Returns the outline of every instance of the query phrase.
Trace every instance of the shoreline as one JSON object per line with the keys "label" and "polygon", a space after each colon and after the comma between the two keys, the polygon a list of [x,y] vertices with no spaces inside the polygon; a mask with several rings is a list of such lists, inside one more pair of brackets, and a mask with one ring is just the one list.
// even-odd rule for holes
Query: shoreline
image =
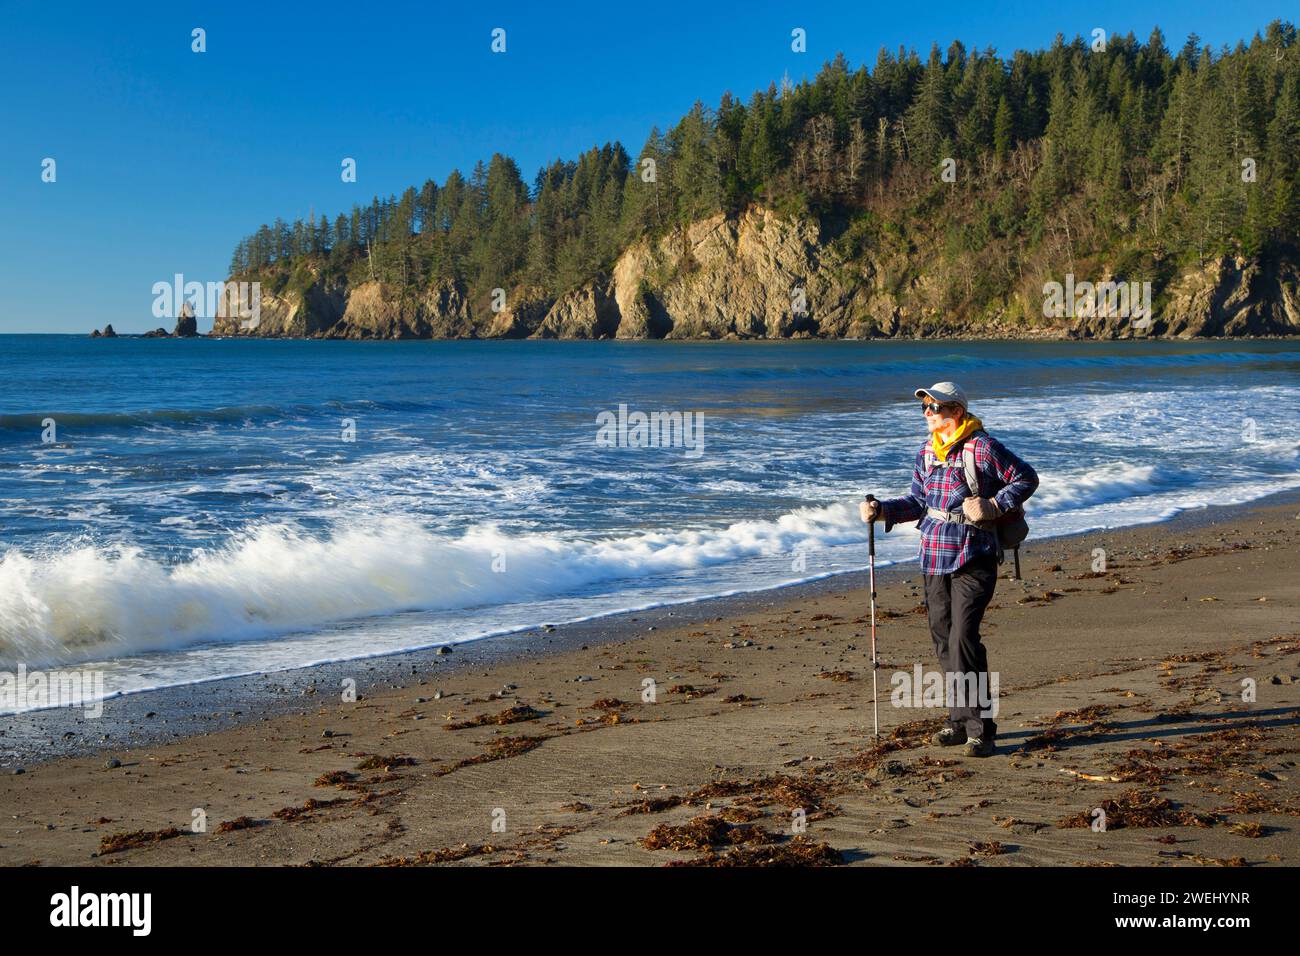
{"label": "shoreline", "polygon": [[[344,679],[354,680],[357,694],[422,686],[432,678],[449,679],[464,671],[559,655],[590,647],[622,644],[661,628],[690,626],[866,588],[867,571],[845,571],[786,585],[635,610],[618,611],[571,623],[546,624],[451,644],[449,654],[434,648],[401,651],[247,675],[216,677],[199,682],[134,691],[104,700],[102,716],[88,720],[82,707],[62,707],[0,715],[0,773],[67,758],[129,751],[229,729],[265,719],[309,712],[317,701],[334,695]],[[1241,504],[1186,509],[1168,519],[1044,538],[1032,538],[1022,552],[1022,573],[1032,581],[1035,566],[1047,563],[1046,555],[1082,537],[1148,528],[1165,529],[1171,535],[1187,533],[1224,521],[1239,520],[1255,510],[1300,505],[1300,489],[1290,489]],[[921,577],[916,557],[877,569],[878,588]],[[1000,569],[999,589],[1008,585],[1011,557]]]}
{"label": "shoreline", "polygon": [[[998,752],[982,761],[927,745],[942,712],[893,699],[890,688],[902,677],[935,666],[915,566],[898,565],[879,575],[880,739],[873,740],[867,598],[860,574],[715,602],[603,619],[537,636],[529,648],[464,645],[451,655],[397,655],[356,670],[361,699],[344,703],[328,685],[339,672],[325,667],[232,686],[205,684],[206,695],[135,694],[63,744],[55,721],[46,728],[66,754],[0,776],[0,801],[12,814],[0,841],[0,865],[517,865],[769,865],[782,862],[906,865],[1287,865],[1300,859],[1300,805],[1293,782],[1300,759],[1300,518],[1294,493],[1249,504],[1185,512],[1169,521],[1040,541],[1025,557],[1023,582],[1001,580],[983,625],[992,668],[1000,674]],[[150,740],[99,739],[109,719],[150,727]],[[230,702],[238,690],[266,693],[273,681],[283,688],[246,712]],[[1101,806],[1114,824],[1102,833],[1089,830],[1089,809]],[[1108,552],[1105,572],[1089,570],[1097,546]],[[291,689],[315,680],[322,690],[305,698]],[[155,717],[129,722],[144,707],[156,707]],[[1248,677],[1258,696],[1239,700]]]}
{"label": "shoreline", "polygon": [[1177,342],[1285,341],[1300,340],[1300,333],[1280,333],[1203,336],[1190,336],[1157,334],[1139,336],[1128,335],[1108,337],[1083,336],[1068,328],[1025,332],[1017,335],[986,335],[970,333],[935,334],[923,336],[818,337],[772,337],[760,336],[655,338],[619,339],[615,338],[509,337],[505,336],[421,338],[356,338],[321,336],[267,336],[219,334],[211,332],[185,336],[170,335],[162,336],[145,332],[118,332],[111,336],[94,336],[83,333],[6,333],[16,335],[64,335],[77,338],[176,339],[182,340],[205,339],[228,341],[247,340],[264,341],[415,342],[484,342],[503,341],[602,342],[733,343],[742,342],[921,342],[951,340],[1025,343],[1034,341],[1096,343],[1155,341],[1170,343]]}

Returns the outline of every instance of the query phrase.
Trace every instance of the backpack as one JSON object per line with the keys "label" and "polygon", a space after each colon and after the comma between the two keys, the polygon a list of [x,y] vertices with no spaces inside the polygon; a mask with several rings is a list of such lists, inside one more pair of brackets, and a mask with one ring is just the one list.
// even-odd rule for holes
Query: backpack
{"label": "backpack", "polygon": [[[1017,567],[1019,546],[1028,536],[1028,526],[1024,511],[1022,507],[1008,512],[990,522],[970,522],[961,511],[947,514],[960,516],[945,519],[960,521],[995,533],[1000,550],[1009,549],[1016,551]],[[974,450],[969,439],[987,432],[979,431],[973,433],[963,442],[961,450],[964,480],[971,495],[980,497],[980,485]],[[925,465],[927,474],[936,467],[937,459],[931,446],[927,445],[925,451]]]}

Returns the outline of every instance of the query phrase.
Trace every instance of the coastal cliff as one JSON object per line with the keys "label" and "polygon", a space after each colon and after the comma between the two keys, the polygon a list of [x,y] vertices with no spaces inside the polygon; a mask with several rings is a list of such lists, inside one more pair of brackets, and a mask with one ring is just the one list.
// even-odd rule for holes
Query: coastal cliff
{"label": "coastal cliff", "polygon": [[[716,214],[656,240],[640,239],[619,255],[610,274],[554,297],[526,285],[507,290],[497,301],[476,301],[464,284],[444,279],[414,293],[368,277],[355,284],[322,278],[321,269],[300,266],[293,281],[277,292],[263,288],[259,321],[218,318],[212,330],[214,335],[346,339],[481,338],[648,339],[758,339],[903,337],[1114,338],[1140,335],[1182,337],[1300,334],[1300,269],[1291,261],[1226,256],[1171,278],[1159,292],[1149,323],[1079,307],[1060,317],[1043,316],[1042,281],[1027,280],[1016,293],[980,314],[950,310],[945,301],[952,278],[924,249],[847,255],[811,218],[787,217],[753,206],[737,217]],[[1103,263],[1095,270],[1103,281],[1113,278]]]}
{"label": "coastal cliff", "polygon": [[767,339],[893,337],[1190,337],[1300,334],[1300,45],[1294,24],[1276,19],[1232,50],[1214,51],[1192,34],[1180,50],[1155,28],[1144,43],[1130,33],[1099,44],[1058,36],[1050,48],[999,55],[954,42],[946,49],[881,51],[870,66],[838,54],[812,76],[693,106],[672,125],[652,128],[636,152],[613,140],[547,163],[528,179],[516,160],[500,152],[393,194],[360,195],[337,214],[265,222],[236,241],[227,274],[263,288],[266,322],[218,322],[215,333],[357,338]]}

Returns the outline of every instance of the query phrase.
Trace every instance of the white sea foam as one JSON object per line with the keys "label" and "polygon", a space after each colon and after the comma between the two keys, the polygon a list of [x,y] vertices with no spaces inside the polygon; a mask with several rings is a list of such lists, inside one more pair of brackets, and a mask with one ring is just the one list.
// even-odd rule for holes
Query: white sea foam
{"label": "white sea foam", "polygon": [[[826,507],[797,509],[774,520],[747,520],[720,527],[649,531],[614,537],[581,537],[574,534],[507,534],[492,525],[478,525],[459,535],[443,534],[414,517],[370,517],[337,522],[327,531],[311,534],[288,522],[254,524],[218,548],[195,550],[186,560],[167,566],[134,547],[79,544],[48,554],[25,554],[12,548],[0,558],[0,663],[37,665],[112,658],[209,642],[240,641],[413,610],[440,611],[526,604],[600,584],[665,575],[800,552],[825,552],[865,542],[865,529],[856,516],[856,500],[844,500]],[[1030,513],[1039,533],[1066,533],[1087,527],[1147,522],[1208,501],[1247,500],[1278,489],[1277,483],[1257,481],[1214,491],[1179,486],[1191,477],[1162,473],[1155,465],[1115,462],[1088,469],[1045,473]],[[915,551],[914,533],[889,535],[890,556],[906,558]]]}
{"label": "white sea foam", "polygon": [[723,529],[652,532],[626,537],[586,540],[550,535],[509,536],[483,525],[457,537],[444,536],[409,518],[372,519],[320,535],[307,534],[292,525],[264,523],[243,532],[219,549],[197,550],[185,562],[168,567],[133,547],[74,546],[46,556],[29,556],[12,549],[0,559],[0,662],[42,663],[90,659],[177,648],[203,641],[244,639],[406,610],[440,610],[529,601],[605,581],[702,567],[795,548],[822,548],[862,539],[862,526],[853,524],[848,504],[801,510],[772,521],[744,521]]}

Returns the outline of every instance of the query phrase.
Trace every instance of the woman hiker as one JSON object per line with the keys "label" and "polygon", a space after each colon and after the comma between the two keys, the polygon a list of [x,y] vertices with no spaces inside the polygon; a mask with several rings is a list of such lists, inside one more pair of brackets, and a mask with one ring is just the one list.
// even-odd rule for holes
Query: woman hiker
{"label": "woman hiker", "polygon": [[[1002,549],[993,523],[1001,516],[1017,512],[1040,484],[1036,471],[985,432],[979,419],[970,414],[964,390],[950,381],[917,390],[930,438],[917,453],[910,492],[902,497],[861,503],[862,521],[884,520],[886,533],[895,524],[919,520],[921,565],[924,578],[929,625],[941,668],[945,671],[945,688],[956,687],[959,693],[950,703],[948,725],[931,739],[940,746],[964,745],[967,756],[982,757],[993,754],[996,725],[991,716],[982,716],[982,704],[959,691],[978,687],[978,698],[989,694],[987,654],[980,635],[980,621],[995,589]],[[963,446],[970,444],[979,488],[968,488]]]}

